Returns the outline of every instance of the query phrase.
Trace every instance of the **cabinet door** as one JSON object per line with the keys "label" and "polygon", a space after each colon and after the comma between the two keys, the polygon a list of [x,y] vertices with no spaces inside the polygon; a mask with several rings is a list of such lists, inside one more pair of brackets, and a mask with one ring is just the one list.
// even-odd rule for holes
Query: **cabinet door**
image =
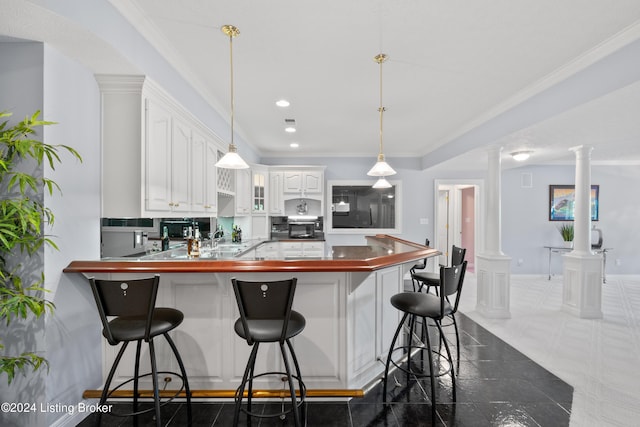
{"label": "cabinet door", "polygon": [[171,148],[172,160],[171,178],[172,200],[173,204],[172,208],[173,212],[190,212],[190,183],[191,179],[190,164],[191,138],[191,130],[184,122],[179,119],[174,117],[173,122],[173,127]]}
{"label": "cabinet door", "polygon": [[320,172],[304,172],[302,176],[303,180],[303,191],[310,193],[321,193],[323,188],[323,174]]}
{"label": "cabinet door", "polygon": [[265,214],[267,210],[266,206],[267,200],[267,192],[268,174],[265,168],[261,168],[253,167],[252,170],[252,210],[253,214]]}
{"label": "cabinet door", "polygon": [[285,258],[299,258],[303,256],[303,251],[302,242],[280,242],[281,255]]}
{"label": "cabinet door", "polygon": [[213,215],[217,214],[217,168],[214,166],[217,161],[217,147],[213,142],[209,141],[206,146],[206,170],[205,177],[206,175],[205,190],[205,203],[204,207],[206,212]]}
{"label": "cabinet door", "polygon": [[147,98],[147,116],[145,149],[146,155],[146,164],[145,189],[146,209],[152,211],[170,211],[173,203],[171,197],[171,114],[159,104]]}
{"label": "cabinet door", "polygon": [[302,242],[303,246],[303,257],[318,258],[323,257],[324,253],[324,242],[320,241],[315,241],[311,242]]}
{"label": "cabinet door", "polygon": [[301,171],[288,171],[284,173],[284,186],[283,188],[284,192],[291,193],[301,192],[303,189],[303,177]]}
{"label": "cabinet door", "polygon": [[236,169],[236,175],[235,210],[237,215],[249,215],[251,212],[251,169]]}
{"label": "cabinet door", "polygon": [[283,183],[283,172],[269,172],[268,203],[269,213],[273,215],[284,215]]}
{"label": "cabinet door", "polygon": [[206,196],[206,162],[207,142],[203,135],[194,132],[191,147],[191,211],[197,213],[205,212]]}

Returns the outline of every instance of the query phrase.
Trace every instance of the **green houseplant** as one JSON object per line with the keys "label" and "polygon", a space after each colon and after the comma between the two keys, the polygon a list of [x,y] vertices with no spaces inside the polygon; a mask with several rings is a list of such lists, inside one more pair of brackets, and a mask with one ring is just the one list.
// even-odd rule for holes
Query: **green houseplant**
{"label": "green houseplant", "polygon": [[574,224],[572,223],[564,223],[558,227],[558,229],[562,237],[565,244],[570,245],[572,244],[574,237]]}
{"label": "green houseplant", "polygon": [[[44,232],[45,225],[51,225],[54,220],[54,213],[44,205],[43,196],[45,191],[51,194],[60,189],[56,182],[43,176],[41,167],[45,161],[52,170],[61,162],[59,151],[67,151],[81,161],[80,155],[71,147],[64,145],[50,145],[34,139],[36,128],[54,123],[39,120],[40,110],[11,127],[6,119],[0,123],[0,319],[6,330],[13,320],[21,319],[27,322],[31,319],[40,317],[48,310],[53,311],[54,307],[53,303],[45,298],[44,275],[42,268],[34,274],[30,266],[25,265],[34,254],[46,244],[56,249],[56,244]],[[5,346],[0,341],[0,373],[6,373],[9,385],[18,371],[25,374],[29,368],[34,372],[44,366],[48,366],[46,358],[36,353],[27,351],[20,354],[5,354]],[[12,115],[8,112],[0,112],[0,120]],[[29,165],[38,165],[28,173]]]}

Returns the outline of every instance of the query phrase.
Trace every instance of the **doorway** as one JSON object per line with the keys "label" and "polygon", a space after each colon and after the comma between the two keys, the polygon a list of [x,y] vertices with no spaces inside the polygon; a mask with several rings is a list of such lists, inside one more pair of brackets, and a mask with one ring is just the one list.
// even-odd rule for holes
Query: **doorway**
{"label": "doorway", "polygon": [[432,245],[442,252],[438,263],[445,265],[449,265],[451,245],[466,248],[467,271],[471,272],[475,271],[475,256],[482,247],[482,229],[484,222],[482,218],[483,213],[482,180],[435,180],[435,240]]}

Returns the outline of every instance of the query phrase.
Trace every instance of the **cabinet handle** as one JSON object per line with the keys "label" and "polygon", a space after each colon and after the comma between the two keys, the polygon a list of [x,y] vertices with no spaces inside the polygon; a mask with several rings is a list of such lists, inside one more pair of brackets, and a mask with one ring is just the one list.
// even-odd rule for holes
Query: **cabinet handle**
{"label": "cabinet handle", "polygon": [[212,207],[209,205],[205,205],[204,207],[205,209],[209,209]]}
{"label": "cabinet handle", "polygon": [[173,202],[169,202],[169,206],[174,206],[174,203]]}

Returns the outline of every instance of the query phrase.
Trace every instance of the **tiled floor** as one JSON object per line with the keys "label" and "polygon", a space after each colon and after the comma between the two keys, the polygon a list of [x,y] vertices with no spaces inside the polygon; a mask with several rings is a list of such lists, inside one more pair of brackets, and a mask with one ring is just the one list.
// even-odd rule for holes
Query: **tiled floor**
{"label": "tiled floor", "polygon": [[[450,379],[442,376],[436,388],[437,425],[458,426],[568,426],[572,407],[573,388],[461,313],[459,319],[461,330],[461,363],[457,378],[457,392],[456,403],[452,400]],[[388,405],[382,404],[382,386],[377,386],[363,398],[344,402],[321,402],[311,399],[307,409],[307,426],[432,426],[429,379],[407,379],[406,375],[398,373],[395,378],[402,384],[396,387],[390,382],[389,398],[392,403]],[[233,403],[220,404],[194,403],[194,426],[230,426],[233,418]],[[170,426],[186,426],[185,407],[176,403],[163,408],[163,422]],[[102,426],[119,426],[132,425],[132,420],[103,415]],[[257,421],[252,425],[293,425],[289,416],[284,422],[276,418]],[[140,420],[140,426],[153,425],[151,416]],[[90,417],[79,425],[84,426],[94,425],[94,419]]]}
{"label": "tiled floor", "polygon": [[465,283],[460,310],[574,387],[574,395],[571,413],[571,427],[603,427],[608,426],[631,427],[640,425],[640,302],[640,275],[609,276],[602,288],[602,319],[581,319],[562,311],[563,276],[555,276],[548,280],[546,276],[511,276],[511,319],[499,320],[486,319],[475,311],[476,299],[476,278],[472,275],[465,277]]}

